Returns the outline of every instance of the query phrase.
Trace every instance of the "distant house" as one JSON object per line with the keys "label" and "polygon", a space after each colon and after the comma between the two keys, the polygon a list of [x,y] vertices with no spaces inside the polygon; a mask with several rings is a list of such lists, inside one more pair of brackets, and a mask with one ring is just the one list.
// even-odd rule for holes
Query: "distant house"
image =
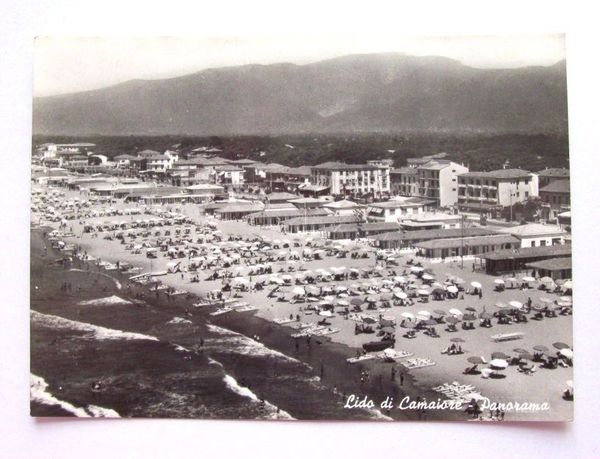
{"label": "distant house", "polygon": [[537,172],[539,179],[539,185],[540,189],[546,186],[552,182],[556,180],[562,180],[570,178],[570,173],[569,169],[563,168],[547,168]]}
{"label": "distant house", "polygon": [[548,184],[540,189],[540,197],[542,201],[546,203],[546,213],[545,218],[550,219],[555,218],[560,213],[570,210],[571,195],[570,192],[570,179],[560,179],[552,181]]}
{"label": "distant house", "polygon": [[330,210],[333,214],[338,215],[358,215],[362,213],[365,207],[352,201],[344,199],[344,200],[330,202],[323,204],[323,208]]}

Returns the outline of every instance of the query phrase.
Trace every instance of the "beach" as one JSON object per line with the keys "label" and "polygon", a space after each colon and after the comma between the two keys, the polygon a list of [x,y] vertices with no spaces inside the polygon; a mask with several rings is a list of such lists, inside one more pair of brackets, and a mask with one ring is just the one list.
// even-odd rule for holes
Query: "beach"
{"label": "beach", "polygon": [[[104,340],[95,355],[121,353],[123,344],[133,347],[125,372],[136,372],[135,363],[163,368],[161,376],[179,377],[180,365],[192,366],[184,372],[187,377],[195,372],[193,365],[198,365],[204,378],[216,378],[220,383],[209,383],[256,408],[254,398],[267,400],[270,405],[259,403],[265,419],[288,417],[298,419],[470,419],[462,410],[380,410],[374,411],[344,408],[348,395],[367,396],[378,404],[387,397],[435,400],[446,397],[432,389],[450,383],[473,387],[472,391],[496,403],[548,404],[549,409],[540,411],[506,411],[504,420],[562,420],[572,417],[572,402],[561,398],[566,382],[573,379],[572,367],[540,368],[532,375],[520,373],[514,365],[497,372],[498,377],[483,378],[478,374],[463,374],[469,357],[482,356],[489,362],[493,352],[514,355],[514,348],[531,349],[539,344],[551,349],[554,342],[572,343],[572,316],[568,315],[507,325],[497,324],[494,318],[492,328],[476,327],[451,333],[437,325],[438,339],[420,333],[413,339],[403,338],[402,313],[439,310],[450,316],[451,309],[496,313],[495,303],[537,301],[546,294],[534,288],[494,291],[495,278],[473,269],[473,260],[434,263],[419,257],[418,262],[439,281],[452,277],[482,284],[482,296],[465,294],[456,298],[404,306],[394,306],[366,312],[395,319],[396,325],[395,351],[432,361],[433,365],[408,371],[400,361],[388,363],[379,357],[349,365],[346,359],[356,356],[363,344],[374,339],[375,335],[355,334],[355,322],[339,312],[326,318],[337,332],[321,337],[293,339],[298,323],[315,324],[325,317],[307,309],[308,303],[290,303],[295,285],[280,285],[276,296],[268,296],[275,284],[262,290],[237,292],[240,300],[256,309],[248,312],[230,312],[211,317],[216,307],[195,308],[193,304],[211,292],[222,290],[226,283],[223,279],[206,280],[212,271],[199,272],[200,282],[192,282],[190,273],[167,273],[158,277],[162,284],[187,293],[175,297],[135,284],[117,270],[106,271],[98,262],[125,263],[140,267],[142,272],[164,273],[173,260],[160,254],[155,260],[126,249],[126,244],[84,232],[84,226],[114,220],[131,220],[141,217],[133,216],[101,216],[67,221],[66,230],[73,234],[62,238],[96,260],[85,262],[76,260],[69,266],[35,270],[33,260],[48,265],[50,260],[61,257],[42,236],[48,230],[34,229],[32,235],[32,310],[128,333],[136,333],[157,339]],[[248,418],[258,417],[256,412],[224,402],[229,408],[211,409],[208,403],[192,403],[185,395],[189,390],[190,383],[171,388],[171,410],[115,403],[126,398],[132,389],[124,385],[122,393],[97,404],[125,416],[210,417],[232,418],[244,412]],[[225,235],[244,237],[255,235],[271,240],[297,240],[298,246],[281,249],[288,253],[305,249],[316,236],[308,234],[283,234],[279,228],[253,227],[242,221],[223,221],[201,215],[197,207],[189,205],[168,206],[198,224],[209,222]],[[342,268],[360,270],[377,267],[375,252],[371,250],[366,258],[325,256],[321,259],[273,262],[273,274],[294,265],[294,271]],[[407,262],[416,257],[410,253],[395,254],[398,266],[381,267],[385,274],[373,279],[381,283],[389,268],[404,276],[411,272]],[[65,292],[55,290],[63,277],[79,289],[68,293],[75,305],[69,308],[64,305]],[[453,338],[462,338],[462,354],[441,354]],[[490,337],[503,333],[522,333],[522,338],[517,341],[494,342]],[[93,301],[114,296],[126,301],[95,306],[77,304],[82,301]],[[364,279],[318,282],[317,287],[349,286]],[[55,374],[54,366],[61,360],[60,351],[52,361],[52,367],[41,365],[38,373]],[[131,358],[148,352],[157,356],[158,364]],[[81,395],[90,389],[79,387],[77,406],[94,404]],[[118,202],[109,205],[117,209],[131,208],[136,204]],[[81,366],[89,350],[86,346],[75,360]],[[67,191],[65,198],[86,198],[78,192]],[[60,339],[63,331],[54,330],[45,338]],[[272,379],[286,375],[288,384],[274,384]],[[31,221],[43,228],[52,222],[39,221],[34,214]],[[186,360],[186,351],[172,350],[176,345],[189,350],[193,357]],[[204,411],[190,411],[190,405],[203,405]],[[86,287],[85,276],[92,276],[95,284]],[[39,334],[44,337],[50,327],[40,326]],[[291,318],[292,322],[281,325],[273,321]],[[44,361],[33,352],[32,362]],[[34,322],[33,340],[39,335]],[[70,379],[62,378],[63,391]],[[237,352],[223,352],[233,345]],[[112,388],[116,383],[111,380],[105,386]],[[286,301],[278,301],[282,293]],[[369,377],[361,381],[365,371]]]}

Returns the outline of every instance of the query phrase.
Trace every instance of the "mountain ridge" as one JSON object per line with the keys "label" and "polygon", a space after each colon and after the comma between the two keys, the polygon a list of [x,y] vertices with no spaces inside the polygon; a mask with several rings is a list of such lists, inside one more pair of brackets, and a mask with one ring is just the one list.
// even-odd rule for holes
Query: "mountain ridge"
{"label": "mountain ridge", "polygon": [[509,69],[483,69],[466,66],[453,59],[437,56],[416,57],[403,54],[388,53],[343,56],[302,65],[289,63],[255,64],[206,69],[186,75],[155,80],[135,79],[104,88],[75,93],[33,98],[34,134],[88,135],[93,134],[150,135],[178,134],[185,135],[272,135],[298,133],[438,131],[489,132],[567,132],[566,62],[562,60],[550,66],[532,66]]}

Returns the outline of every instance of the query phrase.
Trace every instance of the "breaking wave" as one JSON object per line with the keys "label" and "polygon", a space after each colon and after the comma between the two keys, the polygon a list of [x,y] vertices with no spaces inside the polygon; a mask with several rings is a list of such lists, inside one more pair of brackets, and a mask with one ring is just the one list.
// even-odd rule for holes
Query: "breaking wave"
{"label": "breaking wave", "polygon": [[31,309],[30,313],[32,322],[44,326],[57,329],[67,329],[85,332],[87,337],[99,340],[147,340],[158,341],[157,337],[131,332],[127,332],[103,327],[81,322],[75,321],[58,316],[40,313]]}
{"label": "breaking wave", "polygon": [[[307,364],[287,355],[268,347],[261,343],[242,334],[211,324],[207,324],[208,330],[214,333],[216,333],[227,338],[227,348],[224,347],[219,349],[225,352],[232,352],[244,355],[257,356],[270,356],[280,358],[309,367]],[[214,342],[220,340],[205,340]]]}
{"label": "breaking wave", "polygon": [[43,378],[30,373],[30,397],[32,401],[49,406],[57,406],[77,417],[112,418],[119,418],[120,416],[115,410],[94,405],[90,405],[85,408],[77,407],[68,402],[58,399],[48,391],[48,384]]}
{"label": "breaking wave", "polygon": [[[246,387],[240,385],[235,378],[228,374],[224,374],[223,381],[228,389],[237,394],[248,399],[254,403],[264,403],[264,407],[267,412],[263,419],[283,420],[296,420],[290,414],[265,400],[261,401],[256,394]],[[220,363],[218,362],[213,360],[216,363]]]}
{"label": "breaking wave", "polygon": [[[118,290],[122,289],[122,284],[115,278],[107,274],[100,272],[96,272],[96,274],[101,275],[112,280],[117,288]],[[75,268],[73,268],[69,270],[71,271],[82,272],[91,272],[86,270]]]}
{"label": "breaking wave", "polygon": [[192,324],[192,321],[189,320],[181,317],[174,317],[174,318],[168,321],[167,324]]}
{"label": "breaking wave", "polygon": [[112,294],[112,296],[94,299],[93,300],[81,301],[77,304],[86,306],[88,305],[93,306],[116,305],[122,305],[133,304],[133,303],[118,296]]}

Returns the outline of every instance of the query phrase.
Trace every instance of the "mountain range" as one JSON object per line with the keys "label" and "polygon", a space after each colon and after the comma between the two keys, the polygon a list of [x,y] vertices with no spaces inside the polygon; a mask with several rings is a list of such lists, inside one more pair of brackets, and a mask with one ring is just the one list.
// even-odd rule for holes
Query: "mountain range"
{"label": "mountain range", "polygon": [[484,69],[471,67],[445,57],[420,57],[401,54],[371,54],[346,56],[303,65],[289,64],[249,65],[208,69],[181,77],[156,80],[134,80],[101,89],[69,94],[33,98],[33,134],[80,135],[216,135],[378,132],[527,132],[567,132],[567,99],[566,64],[564,60],[550,66],[535,66],[506,69]]}

